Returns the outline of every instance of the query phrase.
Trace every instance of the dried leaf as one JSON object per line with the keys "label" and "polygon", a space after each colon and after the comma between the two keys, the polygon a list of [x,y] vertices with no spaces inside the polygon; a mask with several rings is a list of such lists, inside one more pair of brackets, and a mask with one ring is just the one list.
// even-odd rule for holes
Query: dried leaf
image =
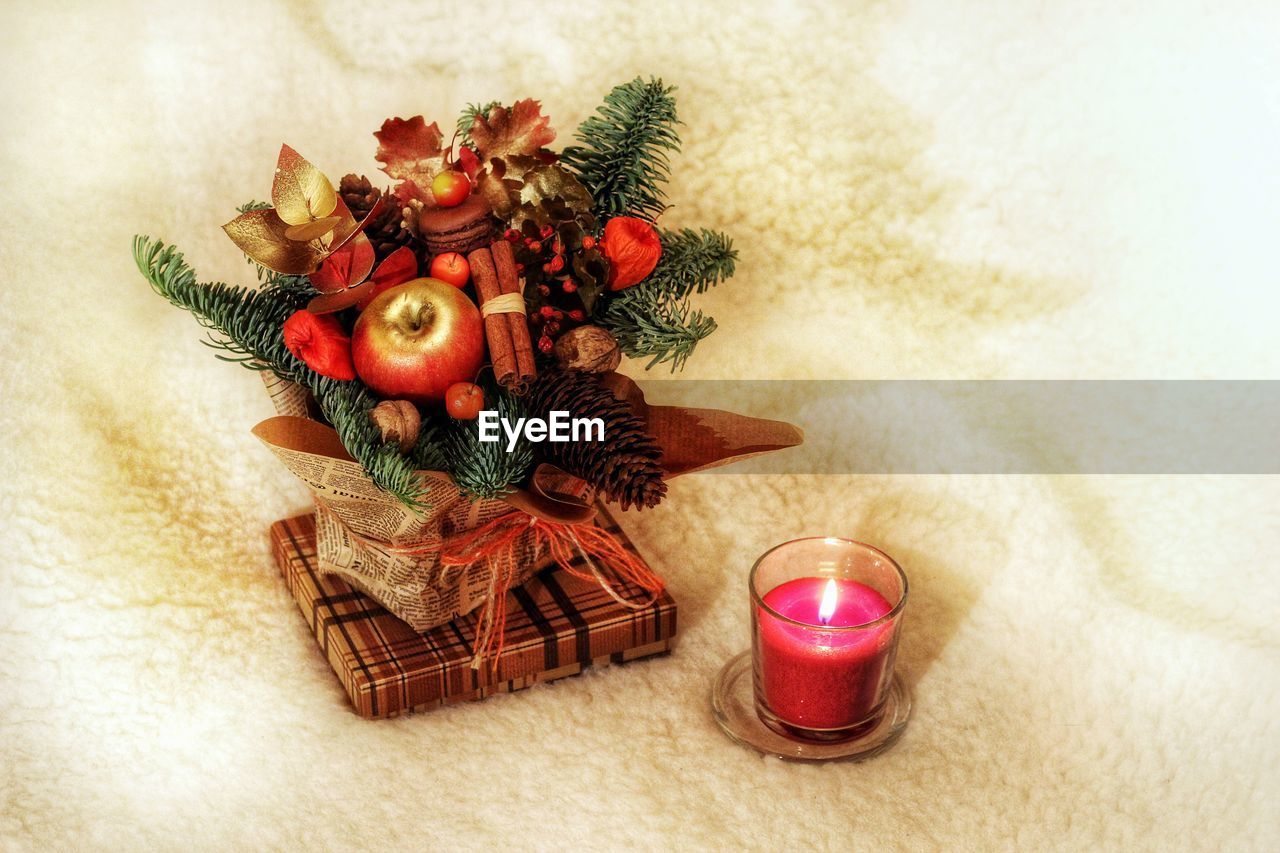
{"label": "dried leaf", "polygon": [[[279,155],[272,190],[272,202],[280,218],[290,225],[303,225],[331,215],[336,207],[337,195],[332,184],[326,176],[288,145],[282,145]],[[296,237],[290,239],[314,239]]]}
{"label": "dried leaf", "polygon": [[305,275],[317,270],[327,251],[314,242],[302,242],[290,240],[284,235],[288,226],[272,208],[247,211],[222,227],[236,245],[247,255],[262,266],[280,273],[291,275]]}
{"label": "dried leaf", "polygon": [[318,238],[303,240],[290,238],[290,233],[298,233],[272,208],[248,210],[222,228],[243,252],[263,267],[288,275],[305,275],[316,272],[326,258],[344,247],[380,214],[383,201],[379,199],[360,223],[356,222],[348,207],[340,197],[335,197],[335,203],[330,212],[337,222]]}
{"label": "dried leaf", "polygon": [[516,102],[510,109],[500,105],[493,106],[487,117],[477,116],[471,129],[471,139],[481,159],[508,158],[515,156],[532,156],[555,139],[556,134],[549,124],[549,117],[541,115],[541,103],[533,99],[525,99]]}
{"label": "dried leaf", "polygon": [[539,203],[546,199],[559,199],[575,213],[589,213],[592,205],[592,198],[584,186],[565,169],[557,165],[540,165],[527,170],[523,175],[523,186],[521,190],[521,201]]}
{"label": "dried leaf", "polygon": [[418,273],[418,262],[413,250],[402,246],[381,262],[368,280],[344,290],[325,293],[311,300],[307,309],[317,315],[336,312],[354,305],[362,310],[376,296],[383,291],[416,278]]}
{"label": "dried leaf", "polygon": [[578,284],[578,294],[589,316],[594,311],[596,302],[606,283],[608,275],[608,265],[603,255],[596,249],[581,251],[573,256],[572,266],[574,273],[574,278]]}
{"label": "dried leaf", "polygon": [[477,192],[486,200],[495,214],[501,218],[506,218],[520,202],[521,183],[518,178],[518,174],[509,178],[506,162],[499,158],[490,162],[478,172],[475,183]]}
{"label": "dried leaf", "polygon": [[339,250],[358,234],[362,233],[371,223],[376,222],[382,210],[384,203],[383,199],[379,198],[361,221],[357,223],[345,202],[339,196],[334,214],[340,217],[340,221],[327,241],[329,253]]}
{"label": "dried leaf", "polygon": [[473,149],[464,146],[459,150],[458,165],[467,177],[474,182],[480,167],[479,159],[476,153]]}
{"label": "dried leaf", "polygon": [[407,120],[399,118],[387,119],[375,136],[380,143],[375,158],[383,163],[383,171],[391,177],[402,182],[396,189],[396,194],[403,203],[415,198],[430,206],[435,205],[430,190],[432,179],[447,167],[444,157],[442,133],[435,122],[427,126],[422,115]]}
{"label": "dried leaf", "polygon": [[342,247],[330,254],[323,262],[320,269],[310,275],[310,281],[315,288],[322,293],[331,293],[341,291],[363,282],[369,275],[375,260],[375,253],[371,243],[365,234],[359,233],[356,237]]}
{"label": "dried leaf", "polygon": [[417,257],[413,250],[406,246],[402,246],[386,257],[378,266],[372,277],[374,284],[392,286],[409,281],[417,277],[419,268]]}
{"label": "dried leaf", "polygon": [[357,304],[372,294],[375,286],[374,282],[370,279],[355,287],[349,289],[328,293],[323,293],[311,299],[307,306],[307,310],[316,315],[325,315],[335,313]]}
{"label": "dried leaf", "polygon": [[329,216],[302,224],[290,225],[285,230],[284,234],[286,238],[295,241],[307,241],[325,236],[335,228],[341,221],[341,216]]}

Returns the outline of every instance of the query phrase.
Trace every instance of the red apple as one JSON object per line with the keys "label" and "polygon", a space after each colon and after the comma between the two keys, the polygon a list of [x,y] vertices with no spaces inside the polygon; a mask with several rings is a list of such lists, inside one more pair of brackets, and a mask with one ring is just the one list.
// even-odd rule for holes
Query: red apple
{"label": "red apple", "polygon": [[436,203],[442,207],[455,207],[467,199],[471,191],[471,183],[464,173],[452,170],[447,170],[438,174],[433,180],[431,187],[431,192]]}
{"label": "red apple", "polygon": [[442,401],[450,384],[473,379],[483,362],[485,347],[482,320],[479,310],[461,290],[437,279],[421,278],[388,289],[373,299],[357,319],[352,336],[352,356],[356,372],[362,381],[381,397],[388,399],[404,399],[423,404]]}

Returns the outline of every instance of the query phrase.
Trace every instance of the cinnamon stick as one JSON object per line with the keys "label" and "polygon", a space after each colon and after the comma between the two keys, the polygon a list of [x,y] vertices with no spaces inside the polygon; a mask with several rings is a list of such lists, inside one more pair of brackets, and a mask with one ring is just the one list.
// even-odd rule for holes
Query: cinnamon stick
{"label": "cinnamon stick", "polygon": [[[516,380],[518,368],[512,337],[506,315],[493,313],[484,317],[484,327],[496,381],[504,387],[509,387]],[[501,291],[498,276],[490,249],[482,247],[471,252],[467,255],[473,281],[475,285],[480,305],[500,295]]]}
{"label": "cinnamon stick", "polygon": [[[527,318],[523,312],[518,313],[514,312],[504,315],[509,327],[517,364],[516,393],[522,393],[536,376],[536,369]],[[505,240],[494,241],[491,247],[491,252],[497,272],[501,293],[523,293],[511,243]]]}

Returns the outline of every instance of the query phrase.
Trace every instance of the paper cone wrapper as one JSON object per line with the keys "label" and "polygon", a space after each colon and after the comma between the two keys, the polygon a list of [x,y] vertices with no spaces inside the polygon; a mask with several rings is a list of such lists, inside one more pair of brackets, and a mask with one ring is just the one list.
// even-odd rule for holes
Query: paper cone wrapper
{"label": "paper cone wrapper", "polygon": [[[464,566],[442,567],[439,556],[451,539],[506,513],[523,512],[547,521],[572,524],[594,524],[595,510],[590,492],[567,484],[577,480],[550,466],[539,466],[528,489],[518,489],[503,498],[472,500],[444,472],[422,471],[424,510],[416,512],[376,486],[342,445],[334,429],[319,421],[310,396],[302,387],[263,370],[263,378],[278,415],[258,424],[252,431],[294,475],[306,483],[314,496],[317,558],[320,572],[338,575],[421,633],[472,611],[492,596],[494,575],[506,576],[487,559]],[[607,379],[617,395],[630,403],[664,451],[661,464],[669,477],[800,444],[803,436],[795,426],[715,410],[647,405],[636,383],[615,373]],[[513,552],[512,587],[518,586],[552,561],[531,530],[517,541]]]}

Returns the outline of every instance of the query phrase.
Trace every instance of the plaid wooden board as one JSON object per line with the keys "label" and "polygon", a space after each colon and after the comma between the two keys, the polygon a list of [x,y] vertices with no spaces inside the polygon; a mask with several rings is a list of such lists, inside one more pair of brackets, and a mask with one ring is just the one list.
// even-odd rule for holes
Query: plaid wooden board
{"label": "plaid wooden board", "polygon": [[[554,565],[508,595],[506,641],[498,667],[470,668],[478,610],[421,635],[339,578],[316,571],[314,518],[309,514],[277,521],[270,528],[273,550],[285,580],[325,655],[341,681],[357,713],[367,718],[382,718],[485,697],[580,673],[584,668],[628,661],[670,651],[676,631],[676,604],[667,592],[641,611],[621,606],[594,581],[583,581]],[[623,582],[616,589],[626,600],[643,601],[649,596],[642,588]],[[634,546],[602,508],[600,522],[634,552]]]}

